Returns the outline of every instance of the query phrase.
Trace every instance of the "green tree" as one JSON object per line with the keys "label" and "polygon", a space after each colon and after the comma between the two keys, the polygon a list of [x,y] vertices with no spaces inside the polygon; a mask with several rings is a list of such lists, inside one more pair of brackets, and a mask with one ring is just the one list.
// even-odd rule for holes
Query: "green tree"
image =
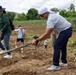
{"label": "green tree", "polygon": [[9,18],[9,19],[14,20],[14,18],[16,14],[15,12],[7,12],[7,14]]}
{"label": "green tree", "polygon": [[55,13],[59,12],[58,8],[53,8],[50,10],[55,12]]}
{"label": "green tree", "polygon": [[75,7],[72,3],[69,8],[70,13],[71,12],[75,12]]}
{"label": "green tree", "polygon": [[66,17],[66,10],[64,9],[60,11],[59,14],[63,16],[64,17]]}
{"label": "green tree", "polygon": [[20,13],[22,14],[16,14],[15,18],[13,19],[16,20],[21,21],[25,21],[26,20],[26,16],[25,13]]}
{"label": "green tree", "polygon": [[29,20],[35,20],[39,18],[38,15],[38,11],[36,9],[32,8],[30,9],[29,9],[27,14],[26,15],[26,19]]}

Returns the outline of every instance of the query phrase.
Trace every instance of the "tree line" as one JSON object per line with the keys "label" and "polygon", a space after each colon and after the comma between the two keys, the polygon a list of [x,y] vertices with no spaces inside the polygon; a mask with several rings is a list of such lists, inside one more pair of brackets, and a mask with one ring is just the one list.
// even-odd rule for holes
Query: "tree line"
{"label": "tree line", "polygon": [[[28,10],[27,14],[23,13],[25,12],[21,13],[11,12],[7,11],[8,17],[12,20],[21,21],[34,20],[40,20],[40,18],[39,18],[37,9],[33,8],[32,8]],[[59,13],[61,15],[66,18],[69,18],[76,17],[76,14],[75,7],[72,3],[66,11],[66,9],[60,10],[57,8],[53,8],[49,10],[56,12],[54,13]]]}

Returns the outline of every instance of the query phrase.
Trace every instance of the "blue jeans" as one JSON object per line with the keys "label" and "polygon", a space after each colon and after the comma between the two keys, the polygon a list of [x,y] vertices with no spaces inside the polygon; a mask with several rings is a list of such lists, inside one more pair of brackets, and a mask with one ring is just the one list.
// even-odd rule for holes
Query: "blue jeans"
{"label": "blue jeans", "polygon": [[58,66],[59,66],[60,52],[62,53],[61,58],[61,60],[63,63],[67,63],[66,54],[67,56],[67,50],[66,46],[67,48],[68,39],[71,37],[72,33],[72,28],[71,27],[66,30],[62,31],[61,31],[54,45],[54,50],[53,61],[53,65]]}
{"label": "blue jeans", "polygon": [[[0,40],[0,47],[2,50],[5,50],[5,48],[8,50],[10,49],[9,40],[10,40],[10,36],[11,36],[11,31],[10,32],[4,35],[3,41],[4,40],[4,46],[3,45]],[[11,53],[10,52],[8,52],[8,55],[11,55]],[[5,46],[5,47],[4,47]]]}

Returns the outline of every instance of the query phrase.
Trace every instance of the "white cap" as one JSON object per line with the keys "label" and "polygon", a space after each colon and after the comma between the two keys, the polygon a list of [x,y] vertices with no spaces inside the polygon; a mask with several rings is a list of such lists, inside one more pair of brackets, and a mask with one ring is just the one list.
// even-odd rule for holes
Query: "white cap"
{"label": "white cap", "polygon": [[47,8],[40,8],[38,11],[38,12],[39,15],[43,14],[47,12],[49,12],[51,11]]}

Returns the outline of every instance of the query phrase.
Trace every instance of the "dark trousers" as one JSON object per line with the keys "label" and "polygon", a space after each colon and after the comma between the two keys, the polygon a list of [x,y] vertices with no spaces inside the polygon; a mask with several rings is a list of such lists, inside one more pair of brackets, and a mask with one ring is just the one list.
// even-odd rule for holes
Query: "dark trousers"
{"label": "dark trousers", "polygon": [[72,27],[69,28],[63,31],[61,31],[54,45],[54,50],[53,61],[53,65],[58,66],[59,66],[60,53],[61,51],[61,60],[63,63],[67,63],[66,54],[67,56],[67,47],[68,39],[71,37],[72,33]]}

